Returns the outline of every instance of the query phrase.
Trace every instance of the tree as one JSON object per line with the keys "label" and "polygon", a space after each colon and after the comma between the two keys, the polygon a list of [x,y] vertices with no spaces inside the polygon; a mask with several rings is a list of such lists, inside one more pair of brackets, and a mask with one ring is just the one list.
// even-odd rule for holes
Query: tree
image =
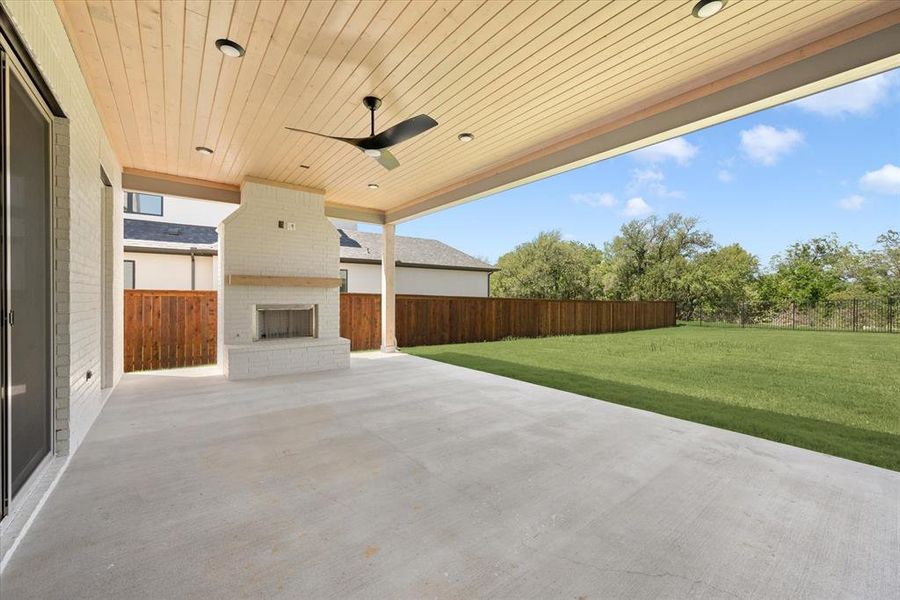
{"label": "tree", "polygon": [[680,311],[683,318],[690,318],[696,310],[710,311],[725,309],[734,309],[742,303],[752,299],[759,274],[759,261],[737,243],[701,253],[693,261],[690,268],[681,281],[679,293],[682,297]]}
{"label": "tree", "polygon": [[588,299],[592,297],[591,275],[595,264],[601,260],[600,252],[592,245],[563,240],[559,231],[541,232],[534,240],[519,245],[512,251],[500,257],[496,264],[499,269],[491,278],[491,295],[502,297],[564,299]]}
{"label": "tree", "polygon": [[763,299],[775,302],[788,301],[803,304],[813,304],[838,294],[848,287],[847,279],[853,270],[854,257],[859,251],[852,245],[841,244],[836,235],[831,235],[793,244],[781,255],[776,255],[771,262],[773,272],[772,276],[761,289],[764,293]]}
{"label": "tree", "polygon": [[877,237],[877,243],[880,247],[866,256],[867,263],[878,284],[878,293],[900,299],[900,232],[893,230],[889,230]]}
{"label": "tree", "polygon": [[500,258],[497,264],[500,270],[492,276],[492,296],[563,299],[673,300],[678,302],[680,317],[689,318],[697,311],[733,310],[743,302],[758,300],[779,304],[787,303],[812,304],[827,299],[900,297],[900,233],[891,229],[877,238],[877,248],[864,253],[854,244],[842,243],[834,234],[795,243],[771,260],[769,273],[761,273],[757,258],[737,244],[721,247],[716,245],[711,234],[699,228],[697,219],[674,213],[664,218],[653,216],[624,223],[618,234],[600,250],[592,245],[563,240],[558,231],[544,232]]}
{"label": "tree", "polygon": [[604,246],[601,278],[604,296],[613,299],[679,299],[682,280],[691,267],[691,262],[699,253],[712,247],[714,242],[711,234],[698,228],[698,219],[673,213],[663,219],[653,216],[625,223],[616,237]]}

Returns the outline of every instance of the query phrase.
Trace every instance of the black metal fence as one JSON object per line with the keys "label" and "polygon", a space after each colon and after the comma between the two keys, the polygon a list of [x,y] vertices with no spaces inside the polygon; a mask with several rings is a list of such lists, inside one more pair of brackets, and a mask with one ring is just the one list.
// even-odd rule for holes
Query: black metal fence
{"label": "black metal fence", "polygon": [[679,310],[679,321],[707,325],[829,331],[845,331],[895,333],[900,332],[900,300],[892,298],[882,299],[858,299],[821,301],[815,304],[752,302],[735,303],[715,307],[695,308],[688,310]]}

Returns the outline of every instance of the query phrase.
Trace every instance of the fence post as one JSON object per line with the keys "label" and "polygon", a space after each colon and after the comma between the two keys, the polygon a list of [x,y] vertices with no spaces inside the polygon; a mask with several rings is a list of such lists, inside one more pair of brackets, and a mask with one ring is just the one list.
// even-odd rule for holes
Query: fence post
{"label": "fence post", "polygon": [[741,302],[739,306],[740,316],[740,323],[742,328],[744,328],[746,319],[746,302]]}
{"label": "fence post", "polygon": [[795,330],[796,316],[796,305],[793,301],[791,304],[791,318],[792,316],[791,323],[791,328]]}
{"label": "fence post", "polygon": [[852,305],[852,316],[853,330],[855,333],[858,329],[858,300],[853,298]]}
{"label": "fence post", "polygon": [[893,303],[894,299],[890,296],[888,299],[888,333],[893,333]]}

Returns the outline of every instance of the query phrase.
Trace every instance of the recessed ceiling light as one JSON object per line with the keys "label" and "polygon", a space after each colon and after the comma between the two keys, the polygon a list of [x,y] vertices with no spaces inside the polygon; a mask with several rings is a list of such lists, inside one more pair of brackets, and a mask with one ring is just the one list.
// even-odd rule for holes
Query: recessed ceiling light
{"label": "recessed ceiling light", "polygon": [[194,149],[198,152],[202,154],[208,155],[212,155],[214,152],[212,149],[204,146],[198,146]]}
{"label": "recessed ceiling light", "polygon": [[245,54],[245,50],[242,46],[235,42],[226,38],[216,39],[215,46],[226,56],[234,58],[241,57]]}
{"label": "recessed ceiling light", "polygon": [[374,190],[379,188],[379,185],[376,183],[370,183],[366,186],[370,189]]}
{"label": "recessed ceiling light", "polygon": [[469,132],[464,132],[457,135],[460,142],[470,142],[474,140],[475,138],[474,134],[473,134]]}
{"label": "recessed ceiling light", "polygon": [[377,149],[364,149],[363,151],[365,155],[372,157],[377,158],[381,156],[381,150]]}
{"label": "recessed ceiling light", "polygon": [[713,16],[722,10],[726,4],[726,0],[700,0],[694,7],[692,11],[693,16],[703,19]]}

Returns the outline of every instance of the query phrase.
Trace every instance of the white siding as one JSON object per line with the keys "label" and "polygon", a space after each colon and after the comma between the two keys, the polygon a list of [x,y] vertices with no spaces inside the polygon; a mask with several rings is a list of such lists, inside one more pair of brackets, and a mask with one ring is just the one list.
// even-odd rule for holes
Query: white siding
{"label": "white siding", "polygon": [[217,257],[201,256],[196,258],[195,271],[196,276],[195,285],[195,289],[200,290],[217,290],[216,272],[217,266]]}
{"label": "white siding", "polygon": [[220,202],[174,197],[165,197],[163,204],[163,216],[156,216],[128,213],[124,216],[129,219],[199,225],[217,227],[222,220],[236,210],[239,205]]}
{"label": "white siding", "polygon": [[[488,273],[484,272],[442,269],[433,269],[397,267],[397,294],[410,294],[484,297],[488,296]],[[190,256],[127,252],[124,260],[135,260],[135,289],[190,290]],[[352,263],[341,263],[339,268],[348,270],[348,292],[363,293],[380,293],[381,277],[380,265]],[[217,290],[216,278],[217,257],[198,256],[196,260],[196,290]]]}
{"label": "white siding", "polygon": [[[477,271],[397,267],[396,272],[396,294],[407,294],[485,297],[489,295],[488,285],[489,273]],[[340,268],[348,270],[348,291],[358,293],[381,293],[381,266],[376,264],[342,263]]]}
{"label": "white siding", "polygon": [[[134,288],[140,290],[191,290],[191,257],[183,254],[152,254],[145,252],[125,252],[125,260],[134,260]],[[216,290],[214,257],[210,256],[196,256],[194,290]]]}
{"label": "white siding", "polygon": [[[135,289],[187,290],[191,290],[191,260],[189,255],[158,254],[137,252],[126,252],[123,260],[133,260],[135,264]],[[196,256],[195,261],[195,290],[217,290],[217,285],[215,279],[215,257],[203,256]]]}
{"label": "white siding", "polygon": [[348,292],[361,293],[380,293],[381,281],[381,270],[380,265],[349,263],[342,262],[339,267],[348,272]]}

